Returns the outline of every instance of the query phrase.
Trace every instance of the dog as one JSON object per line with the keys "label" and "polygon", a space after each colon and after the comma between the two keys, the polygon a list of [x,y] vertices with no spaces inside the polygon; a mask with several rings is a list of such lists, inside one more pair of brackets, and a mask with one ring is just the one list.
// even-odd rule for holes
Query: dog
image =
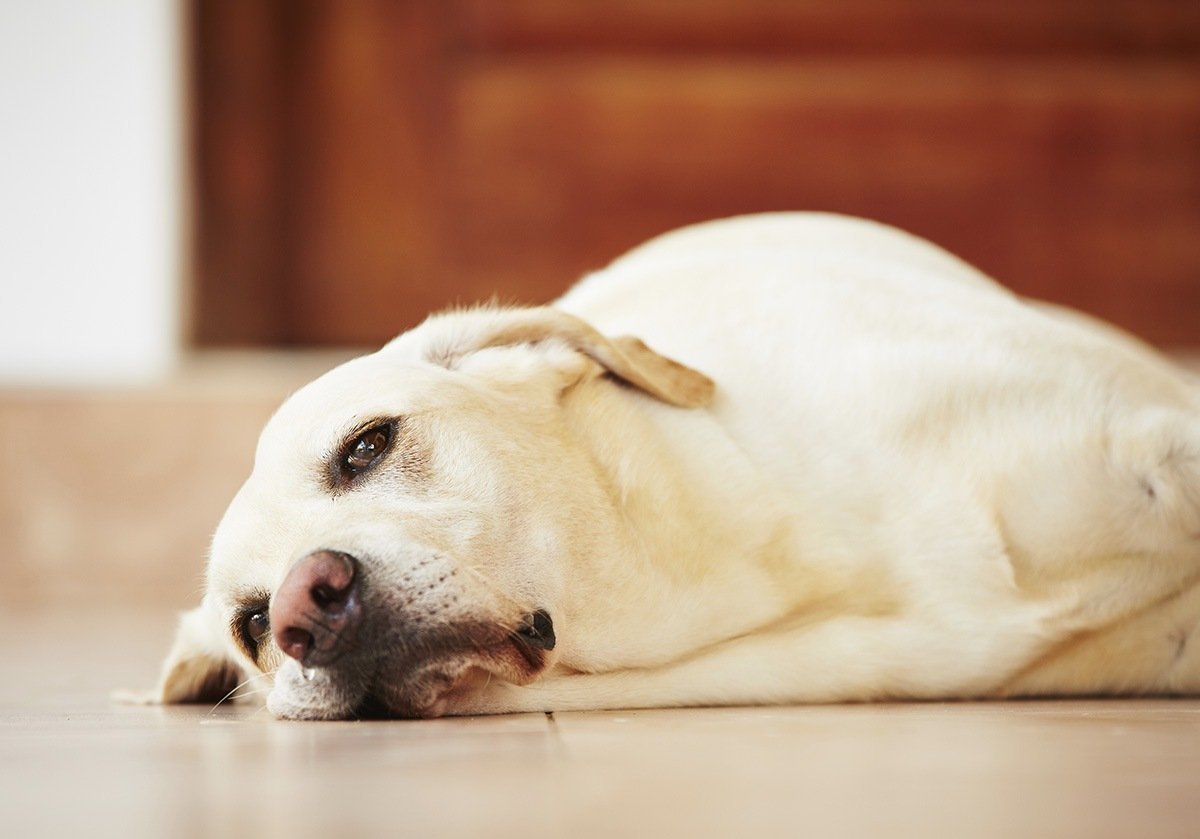
{"label": "dog", "polygon": [[435,315],[372,354],[338,367],[292,395],[264,427],[251,474],[215,530],[201,606],[184,615],[152,699],[164,703],[218,701],[243,684],[270,689],[266,707],[279,718],[421,717],[558,710],[1028,696],[1186,694],[1200,690],[1200,645],[1192,644],[1200,614],[1200,384],[1134,339],[1084,315],[1022,300],[962,261],[925,241],[873,222],[826,214],[783,213],[740,217],[683,228],[636,248],[544,308],[484,307]]}

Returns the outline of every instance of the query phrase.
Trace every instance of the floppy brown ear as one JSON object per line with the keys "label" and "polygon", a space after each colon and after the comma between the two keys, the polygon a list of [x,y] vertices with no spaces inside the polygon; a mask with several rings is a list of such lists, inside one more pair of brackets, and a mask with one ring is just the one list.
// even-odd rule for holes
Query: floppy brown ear
{"label": "floppy brown ear", "polygon": [[242,679],[241,669],[222,647],[205,612],[201,607],[182,614],[175,640],[163,664],[158,685],[153,691],[143,694],[121,694],[118,698],[152,704],[217,703],[234,690]]}
{"label": "floppy brown ear", "polygon": [[579,318],[551,307],[518,309],[488,309],[456,313],[427,323],[422,329],[435,330],[424,352],[428,360],[451,367],[460,358],[472,352],[488,348],[556,339],[592,359],[617,378],[675,406],[690,408],[701,407],[710,403],[714,394],[714,383],[705,375],[656,352],[634,337],[626,336],[610,339]]}

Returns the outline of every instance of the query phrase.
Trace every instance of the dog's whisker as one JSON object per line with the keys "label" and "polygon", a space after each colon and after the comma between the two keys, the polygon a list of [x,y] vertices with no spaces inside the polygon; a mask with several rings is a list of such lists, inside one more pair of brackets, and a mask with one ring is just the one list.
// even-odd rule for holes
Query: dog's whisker
{"label": "dog's whisker", "polygon": [[265,675],[261,673],[254,674],[236,685],[217,701],[209,711],[209,716],[226,701],[250,694],[245,693],[241,694],[236,694],[239,690],[251,684]]}
{"label": "dog's whisker", "polygon": [[223,705],[223,703],[231,699],[235,699],[234,695],[242,688],[251,683],[254,679],[246,679],[246,681],[239,684],[235,684],[233,689],[216,701],[216,705],[212,706],[209,710],[210,715]]}

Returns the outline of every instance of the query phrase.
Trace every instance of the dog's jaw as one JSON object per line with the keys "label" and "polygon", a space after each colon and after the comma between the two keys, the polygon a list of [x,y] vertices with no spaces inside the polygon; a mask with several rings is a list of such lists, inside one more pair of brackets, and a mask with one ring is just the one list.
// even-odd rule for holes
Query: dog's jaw
{"label": "dog's jaw", "polygon": [[389,716],[427,719],[451,714],[464,697],[468,697],[489,684],[494,677],[492,673],[466,657],[432,663],[406,676],[400,684],[381,684],[374,692],[375,697],[383,706]]}
{"label": "dog's jaw", "polygon": [[332,720],[379,716],[406,718],[430,718],[459,713],[471,706],[476,695],[492,684],[526,685],[536,680],[549,667],[549,652],[530,649],[517,641],[506,640],[499,643],[446,654],[415,664],[404,656],[378,660],[369,668],[363,661],[352,667],[306,668],[294,660],[287,659],[276,673],[273,688],[267,699],[267,710],[278,718],[296,720]]}
{"label": "dog's jaw", "polygon": [[362,674],[346,673],[334,674],[324,669],[305,669],[295,660],[287,659],[276,672],[274,684],[266,702],[268,711],[278,718],[296,720],[329,720],[353,718],[366,697],[370,682]]}

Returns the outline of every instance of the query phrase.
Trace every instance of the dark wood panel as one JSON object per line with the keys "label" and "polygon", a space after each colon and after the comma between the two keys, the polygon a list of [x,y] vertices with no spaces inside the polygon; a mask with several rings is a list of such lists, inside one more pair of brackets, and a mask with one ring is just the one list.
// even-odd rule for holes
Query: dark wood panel
{"label": "dark wood panel", "polygon": [[234,0],[206,0],[191,4],[192,165],[196,196],[194,204],[194,273],[197,280],[191,296],[193,339],[204,344],[274,343],[284,338],[286,325],[275,302],[283,295],[285,238],[283,229],[284,185],[290,174],[281,150],[285,143],[283,109],[286,78],[284,17],[275,3]]}
{"label": "dark wood panel", "polygon": [[638,0],[460,0],[463,37],[474,50],[512,52],[537,50],[629,52],[634,51],[835,52],[929,52],[971,54],[994,53],[1195,54],[1200,47],[1200,3],[1184,0],[1007,0],[1003,3],[956,0]]}
{"label": "dark wood panel", "polygon": [[837,61],[723,65],[686,61],[547,61],[502,62],[465,73],[459,88],[459,162],[462,178],[460,270],[474,290],[505,289],[533,298],[550,278],[577,275],[651,234],[698,219],[769,209],[826,209],[877,218],[929,237],[985,268],[1016,290],[1081,307],[1162,343],[1200,343],[1200,76],[1188,65],[1165,63],[1117,69],[1101,63],[1053,62]]}
{"label": "dark wood panel", "polygon": [[444,144],[447,97],[443,86],[447,68],[440,9],[437,3],[364,0],[355,3],[309,2],[303,17],[293,77],[296,88],[292,131],[298,146],[292,170],[294,198],[290,203],[288,270],[291,312],[289,339],[331,345],[385,340],[446,301],[446,276],[442,259],[446,192]]}
{"label": "dark wood panel", "polygon": [[202,344],[270,343],[361,344],[382,341],[443,305],[491,297],[537,303],[555,297],[576,277],[651,235],[699,219],[772,209],[823,209],[877,217],[943,243],[1023,292],[1081,306],[1160,342],[1200,344],[1200,151],[1200,4],[1155,0],[1053,0],[996,5],[942,0],[690,0],[583,2],[453,0],[193,0],[196,175],[195,339]]}
{"label": "dark wood panel", "polygon": [[446,301],[442,235],[446,197],[443,146],[446,74],[444,8],[437,2],[286,0],[200,0],[193,5],[196,78],[197,287],[193,304],[196,340],[202,344],[358,344],[385,339]]}

